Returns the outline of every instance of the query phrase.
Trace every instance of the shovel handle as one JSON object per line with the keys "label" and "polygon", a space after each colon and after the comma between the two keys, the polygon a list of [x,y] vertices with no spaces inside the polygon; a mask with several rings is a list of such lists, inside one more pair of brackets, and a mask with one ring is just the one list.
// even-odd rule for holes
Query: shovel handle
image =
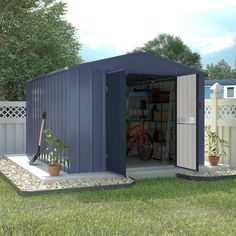
{"label": "shovel handle", "polygon": [[42,119],[44,119],[45,121],[47,113],[45,112],[43,112],[42,115]]}
{"label": "shovel handle", "polygon": [[46,112],[43,112],[42,115],[42,119],[40,131],[39,138],[38,146],[41,146],[42,135],[44,126],[44,124],[46,117]]}

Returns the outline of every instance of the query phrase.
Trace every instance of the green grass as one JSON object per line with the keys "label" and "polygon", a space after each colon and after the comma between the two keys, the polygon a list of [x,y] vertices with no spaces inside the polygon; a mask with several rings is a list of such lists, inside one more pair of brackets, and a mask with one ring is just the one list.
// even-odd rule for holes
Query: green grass
{"label": "green grass", "polygon": [[192,182],[171,178],[136,181],[136,184],[131,188],[127,188],[108,190],[102,190],[85,192],[61,193],[38,195],[25,197],[18,195],[14,188],[10,186],[8,182],[0,178],[0,235],[93,235],[179,235],[209,235],[213,236],[218,235],[236,235],[236,180],[227,180],[215,182]]}

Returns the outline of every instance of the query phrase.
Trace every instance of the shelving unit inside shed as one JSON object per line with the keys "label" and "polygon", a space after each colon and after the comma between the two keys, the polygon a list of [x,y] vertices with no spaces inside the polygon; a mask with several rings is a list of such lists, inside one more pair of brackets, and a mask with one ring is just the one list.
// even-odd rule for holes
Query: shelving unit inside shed
{"label": "shelving unit inside shed", "polygon": [[[172,163],[175,161],[176,153],[176,147],[175,142],[176,138],[175,129],[176,131],[175,123],[176,112],[175,95],[175,80],[167,80],[163,79],[154,82],[148,81],[131,85],[127,87],[127,112],[126,123],[127,128],[132,127],[140,122],[143,113],[144,115],[144,129],[146,133],[150,134],[153,140],[153,154],[151,160],[155,159],[163,162]],[[130,156],[137,158],[139,158],[138,153],[137,147],[135,147],[130,151]],[[141,105],[145,100],[146,108],[142,112]]]}

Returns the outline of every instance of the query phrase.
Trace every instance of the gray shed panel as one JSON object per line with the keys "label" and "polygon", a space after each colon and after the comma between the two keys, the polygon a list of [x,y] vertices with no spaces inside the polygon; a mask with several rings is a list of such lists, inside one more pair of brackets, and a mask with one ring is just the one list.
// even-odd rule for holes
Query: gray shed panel
{"label": "gray shed panel", "polygon": [[197,149],[198,163],[196,164],[204,165],[204,77],[203,73],[199,73],[198,75],[197,84],[197,143]]}
{"label": "gray shed panel", "polygon": [[92,126],[93,134],[92,132],[93,143],[92,141],[93,168],[92,170],[96,172],[107,169],[106,168],[105,157],[105,149],[106,145],[105,132],[106,128],[105,117],[105,77],[104,73],[96,71],[95,73],[93,70],[92,91]]}
{"label": "gray shed panel", "polygon": [[[31,80],[27,86],[28,91],[27,106],[27,154],[34,155],[37,149],[39,132],[41,121],[42,112],[47,111],[45,127],[52,129],[56,137],[60,137],[70,147],[71,151],[65,158],[71,162],[68,170],[66,166],[64,170],[72,173],[77,172],[84,172],[105,171],[105,128],[104,119],[105,109],[104,105],[105,87],[104,85],[105,81],[103,72],[97,70],[79,69],[72,69],[51,75],[48,75],[46,79]],[[42,146],[45,146],[44,138]]]}
{"label": "gray shed panel", "polygon": [[[33,156],[37,150],[39,131],[41,123],[42,112],[46,111],[47,115],[45,124],[45,128],[51,128],[56,136],[61,138],[65,143],[69,143],[68,123],[69,117],[69,108],[68,104],[69,100],[69,96],[68,77],[69,79],[68,71],[64,71],[59,74],[55,75],[49,75],[47,79],[34,80],[28,83],[27,84],[28,95],[27,96],[27,154]],[[42,141],[42,147],[44,146],[44,138]],[[42,155],[44,155],[42,148]]]}
{"label": "gray shed panel", "polygon": [[106,85],[107,89],[106,98],[106,136],[107,166],[107,170],[123,175],[126,175],[126,141],[125,143],[126,137],[126,121],[125,123],[126,115],[126,71],[121,71],[107,74]]}
{"label": "gray shed panel", "polygon": [[104,136],[105,128],[104,119],[105,109],[104,104],[105,88],[104,84],[105,80],[104,73],[100,71],[83,69],[78,70],[72,69],[70,76],[70,99],[69,110],[70,118],[69,120],[70,146],[72,150],[71,159],[71,172],[86,172],[105,171],[105,134]]}

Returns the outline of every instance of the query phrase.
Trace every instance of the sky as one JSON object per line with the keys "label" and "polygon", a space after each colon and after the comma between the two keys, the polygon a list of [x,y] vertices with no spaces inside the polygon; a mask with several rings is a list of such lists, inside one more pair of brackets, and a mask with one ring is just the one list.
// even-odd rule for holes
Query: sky
{"label": "sky", "polygon": [[86,61],[91,61],[124,54],[131,51],[136,47],[141,47],[146,42],[155,38],[158,34],[165,33],[180,37],[186,45],[188,45],[192,51],[197,52],[201,55],[201,61],[204,67],[208,64],[217,62],[223,59],[234,68],[236,57],[236,0],[200,0],[196,1],[190,0],[106,0],[64,0],[68,5],[66,19],[76,27],[78,36],[83,46],[81,52],[82,57]]}

